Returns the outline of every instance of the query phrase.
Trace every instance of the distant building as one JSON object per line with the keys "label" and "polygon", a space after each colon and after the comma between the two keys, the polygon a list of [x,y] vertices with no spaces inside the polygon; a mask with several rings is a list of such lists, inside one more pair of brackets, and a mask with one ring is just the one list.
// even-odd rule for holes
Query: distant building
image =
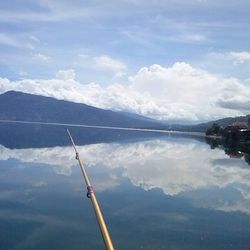
{"label": "distant building", "polygon": [[226,142],[241,141],[250,141],[250,128],[248,123],[242,122],[234,122],[234,123],[224,128],[223,133],[223,137],[225,138]]}
{"label": "distant building", "polygon": [[231,125],[230,126],[240,129],[250,129],[249,124],[245,122],[235,122]]}

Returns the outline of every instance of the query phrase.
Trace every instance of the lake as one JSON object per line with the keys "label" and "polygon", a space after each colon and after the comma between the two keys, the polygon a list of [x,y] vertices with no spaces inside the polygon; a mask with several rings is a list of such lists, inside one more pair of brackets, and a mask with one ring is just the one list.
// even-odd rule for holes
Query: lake
{"label": "lake", "polygon": [[[225,154],[224,149],[219,147],[212,149],[202,136],[197,136],[167,133],[132,131],[117,131],[104,129],[78,128],[73,127],[69,129],[76,142],[81,158],[85,163],[91,180],[116,249],[131,249],[202,250],[230,249],[237,250],[250,249],[250,173],[249,156],[241,152],[237,154]],[[105,249],[90,200],[86,196],[86,187],[72,147],[63,126],[0,123],[0,250],[58,249],[62,250]]]}

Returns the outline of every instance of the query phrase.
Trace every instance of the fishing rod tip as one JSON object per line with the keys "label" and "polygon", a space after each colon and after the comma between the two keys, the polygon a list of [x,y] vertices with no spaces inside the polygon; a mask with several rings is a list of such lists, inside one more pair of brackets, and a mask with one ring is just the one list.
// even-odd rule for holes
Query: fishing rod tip
{"label": "fishing rod tip", "polygon": [[69,134],[70,134],[69,130],[70,129],[66,128],[65,129],[68,135]]}

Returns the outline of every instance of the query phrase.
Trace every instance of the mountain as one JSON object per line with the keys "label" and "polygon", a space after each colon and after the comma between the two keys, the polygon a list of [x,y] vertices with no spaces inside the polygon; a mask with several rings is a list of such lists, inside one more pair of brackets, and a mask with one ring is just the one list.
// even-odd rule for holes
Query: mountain
{"label": "mountain", "polygon": [[50,122],[61,123],[78,124],[102,126],[127,127],[130,128],[143,128],[164,129],[168,130],[204,132],[214,123],[216,123],[224,127],[231,124],[236,121],[247,122],[250,117],[250,115],[232,118],[230,117],[195,125],[179,124],[174,124],[168,125],[166,121],[164,122],[158,121],[150,118],[135,114],[126,112],[117,112],[98,108],[84,104],[76,103],[67,101],[59,100],[53,98],[13,91],[10,91],[0,95],[0,120],[16,120],[27,121]]}
{"label": "mountain", "polygon": [[[215,123],[221,126],[221,127],[225,127],[234,123],[235,122],[243,122],[248,123],[249,119],[250,119],[250,115],[245,115],[247,116],[229,117],[228,117],[220,119],[198,124],[192,125],[187,123],[174,124],[169,121],[166,121],[161,124],[164,124],[157,128],[159,129],[172,130],[176,131],[195,132],[206,132],[207,129],[212,126],[213,123]],[[164,125],[165,123],[165,127]]]}
{"label": "mountain", "polygon": [[250,119],[250,115],[246,115],[246,116],[233,117],[229,117],[213,121],[201,124],[200,125],[206,126],[210,127],[213,123],[217,123],[219,125],[223,127],[225,127],[232,124],[232,123],[237,122],[243,122],[248,123],[249,119]]}
{"label": "mountain", "polygon": [[166,124],[164,122],[153,119],[154,118],[147,117],[137,114],[124,111],[118,111],[117,113],[124,115],[128,117],[135,118],[139,120],[147,121],[156,122],[156,121],[162,124]]}
{"label": "mountain", "polygon": [[221,127],[225,127],[234,123],[235,122],[243,122],[248,123],[249,119],[250,119],[250,115],[245,115],[247,116],[230,117],[220,119],[204,123],[198,124],[199,125],[190,126],[190,127],[192,130],[205,132],[207,128],[211,127],[213,123],[215,123],[221,126]]}
{"label": "mountain", "polygon": [[60,100],[55,99],[53,98],[19,92],[14,91],[10,91],[0,95],[0,120],[17,120],[28,121],[51,122],[61,123],[80,124],[88,125],[124,127],[143,128],[151,128],[160,127],[163,125],[158,121],[141,116],[133,115],[129,113],[116,112],[102,109],[83,104]]}

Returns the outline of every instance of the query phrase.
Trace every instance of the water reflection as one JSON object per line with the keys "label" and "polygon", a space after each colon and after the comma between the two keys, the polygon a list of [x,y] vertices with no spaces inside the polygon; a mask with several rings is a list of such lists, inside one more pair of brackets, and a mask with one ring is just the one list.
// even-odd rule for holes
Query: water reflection
{"label": "water reflection", "polygon": [[206,138],[206,142],[210,145],[211,149],[219,148],[223,150],[224,150],[225,154],[226,154],[231,158],[243,158],[250,166],[250,146],[249,142],[244,142],[242,143],[238,141],[232,141],[228,142],[224,140],[217,138],[219,139],[211,138]]}
{"label": "water reflection", "polygon": [[[193,137],[189,135],[159,134],[155,133],[72,128],[71,132],[79,145],[79,151],[86,164],[112,236],[117,249],[221,249],[249,249],[250,243],[249,235],[250,221],[250,169],[247,163],[240,158],[229,158],[220,146],[212,150],[202,137]],[[85,197],[86,191],[74,153],[63,127],[38,126],[26,124],[0,124],[0,250],[59,249],[63,250],[70,249],[103,249],[102,241],[91,205]]]}
{"label": "water reflection", "polygon": [[[65,128],[68,126],[61,124],[62,125],[37,124],[29,123],[1,122],[0,120],[0,143],[6,147],[11,148],[39,148],[61,146],[66,146],[71,144],[66,133]],[[85,128],[71,125],[70,130],[75,139],[76,143],[82,145],[100,143],[107,143],[116,141],[133,140],[138,140],[150,138],[155,137],[163,137],[167,134],[152,132],[126,130],[122,130],[97,128]]]}
{"label": "water reflection", "polygon": [[[167,195],[185,197],[197,207],[203,207],[226,211],[240,211],[246,213],[250,213],[250,169],[244,161],[237,159],[228,159],[221,149],[209,150],[208,145],[195,140],[176,138],[167,138],[137,142],[98,144],[79,146],[79,152],[90,170],[95,187],[100,192],[108,190],[114,190],[120,186],[124,179],[128,179],[135,187],[139,187],[146,191],[158,188]],[[30,149],[9,149],[0,145],[0,160],[18,159],[21,162],[36,164],[46,164],[52,167],[55,173],[70,176],[74,168],[78,167],[74,157],[74,152],[72,147],[61,147]],[[95,170],[101,167],[102,171],[101,175],[96,174]],[[46,185],[45,181],[33,184],[39,186]]]}

